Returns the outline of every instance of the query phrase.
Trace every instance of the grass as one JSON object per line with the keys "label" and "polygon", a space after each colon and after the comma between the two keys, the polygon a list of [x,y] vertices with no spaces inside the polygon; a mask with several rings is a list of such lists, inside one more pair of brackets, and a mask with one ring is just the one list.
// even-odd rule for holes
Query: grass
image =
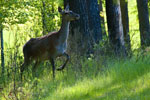
{"label": "grass", "polygon": [[[99,71],[99,73],[95,74],[94,70],[90,70],[90,76],[86,73],[82,74],[78,72],[73,72],[73,70],[69,70],[66,72],[62,72],[64,73],[56,72],[57,76],[55,81],[53,81],[49,75],[40,79],[39,79],[37,88],[33,91],[31,93],[33,98],[28,100],[150,100],[150,66],[149,57],[146,58],[142,59],[138,59],[136,60],[135,58],[123,60],[112,60],[108,63],[108,67],[103,71]],[[83,68],[89,68],[88,64],[87,66]],[[90,66],[93,67],[94,69],[94,66]]]}

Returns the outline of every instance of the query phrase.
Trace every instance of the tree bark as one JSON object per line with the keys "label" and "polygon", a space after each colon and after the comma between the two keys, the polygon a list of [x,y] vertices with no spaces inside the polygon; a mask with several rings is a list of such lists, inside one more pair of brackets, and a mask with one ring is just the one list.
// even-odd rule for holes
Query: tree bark
{"label": "tree bark", "polygon": [[64,9],[68,3],[69,5],[69,0],[64,0]]}
{"label": "tree bark", "polygon": [[141,40],[141,45],[142,47],[146,46],[150,46],[150,31],[149,18],[148,5],[148,1],[146,0],[137,0],[138,15],[139,19],[139,25]]}
{"label": "tree bark", "polygon": [[128,51],[132,50],[131,49],[130,39],[129,30],[129,22],[128,9],[128,2],[125,0],[120,0],[121,9],[121,13],[122,17],[121,15],[122,19],[123,28],[124,36],[125,44],[127,48]]}
{"label": "tree bark", "polygon": [[116,55],[120,55],[121,54],[126,55],[125,47],[124,42],[123,29],[122,22],[121,13],[120,4],[120,0],[116,0],[116,3],[115,1],[114,3],[115,0],[106,0],[106,10],[108,27],[109,37],[110,43],[112,46]]}
{"label": "tree bark", "polygon": [[2,71],[2,75],[4,75],[5,66],[4,65],[4,47],[3,34],[3,30],[2,26],[0,26],[0,30],[1,38],[1,63]]}
{"label": "tree bark", "polygon": [[80,19],[77,21],[71,22],[71,25],[70,30],[71,28],[70,35],[72,36],[71,38],[71,42],[73,38],[78,38],[78,40],[73,41],[78,44],[78,51],[84,51],[80,54],[83,54],[88,53],[88,54],[93,52],[93,50],[92,49],[95,43],[99,43],[99,42],[102,38],[101,20],[100,18],[99,7],[97,0],[64,0],[64,6],[66,6],[68,2],[70,6],[70,10],[72,10],[74,12],[79,14],[80,15]]}
{"label": "tree bark", "polygon": [[98,42],[102,39],[102,35],[101,22],[100,16],[99,9],[98,1],[96,0],[86,0],[87,2],[88,17],[89,26],[90,32],[92,36],[95,43],[100,43]]}
{"label": "tree bark", "polygon": [[[72,21],[70,25],[70,33],[69,42],[71,50],[75,50],[73,51],[80,55],[81,53],[81,55],[86,53],[89,52],[90,52],[91,48],[90,31],[89,33],[88,15],[86,3],[86,0],[64,0],[64,6],[68,3],[69,3],[70,9],[71,10],[76,13],[80,15],[80,19],[75,21]],[[77,44],[74,44],[75,43]]]}

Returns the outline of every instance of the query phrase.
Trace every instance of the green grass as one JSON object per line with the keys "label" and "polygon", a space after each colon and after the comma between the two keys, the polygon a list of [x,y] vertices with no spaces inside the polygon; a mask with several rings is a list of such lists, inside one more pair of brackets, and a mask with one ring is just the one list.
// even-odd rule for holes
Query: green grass
{"label": "green grass", "polygon": [[[20,87],[18,82],[17,85],[17,91],[21,90],[23,94],[17,94],[19,99],[20,100],[150,100],[150,60],[149,62],[150,57],[145,57],[144,59],[142,58],[135,58],[119,60],[113,59],[111,58],[104,68],[99,62],[98,63],[95,59],[91,60],[92,59],[88,60],[81,61],[82,68],[82,72],[81,72],[77,69],[72,68],[74,67],[79,67],[78,64],[74,64],[74,63],[67,66],[67,67],[71,67],[62,72],[56,72],[56,79],[54,80],[52,79],[52,75],[47,73],[49,72],[47,71],[46,71],[41,74],[39,69],[38,73],[40,74],[39,79],[30,80],[24,81],[24,85]],[[13,87],[13,82],[5,88],[2,93],[9,98],[8,93],[9,95],[12,91]],[[6,100],[3,95],[0,94],[0,99],[2,100]],[[100,67],[100,70],[97,69],[97,67]]]}
{"label": "green grass", "polygon": [[[87,73],[83,74],[79,73],[76,73],[70,70],[70,71],[62,73],[58,72],[57,71],[57,76],[55,81],[52,81],[51,77],[50,76],[44,77],[43,78],[39,80],[38,85],[35,91],[33,92],[32,99],[28,99],[31,100],[82,100],[150,100],[150,65],[149,58],[135,60],[135,58],[131,58],[133,59],[123,60],[111,60],[109,63],[107,68],[103,71],[99,71],[98,75],[92,70],[89,73],[93,73],[93,75],[89,76],[88,73]],[[88,68],[90,66],[86,66],[85,69],[86,67]]]}

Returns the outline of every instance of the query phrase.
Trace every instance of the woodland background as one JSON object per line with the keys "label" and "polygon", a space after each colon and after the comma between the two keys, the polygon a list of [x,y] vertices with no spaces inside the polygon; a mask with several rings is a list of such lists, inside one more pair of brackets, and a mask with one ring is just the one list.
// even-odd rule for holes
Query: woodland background
{"label": "woodland background", "polygon": [[[0,0],[0,40],[1,45],[0,52],[1,56],[0,61],[0,99],[3,100],[127,100],[150,100],[150,49],[150,26],[149,22],[150,16],[150,0]],[[71,10],[79,14],[80,14],[80,20],[71,22],[68,44],[68,49],[67,51],[71,57],[71,59],[64,70],[61,72],[56,72],[56,79],[53,81],[51,67],[49,61],[42,62],[37,69],[38,76],[33,78],[31,69],[34,63],[25,71],[23,83],[20,80],[20,70],[19,68],[23,62],[23,55],[22,50],[23,46],[30,38],[43,36],[52,31],[58,31],[61,25],[61,17],[57,10],[60,5],[63,9],[68,3]],[[57,58],[56,67],[60,66],[65,60],[63,57]]]}

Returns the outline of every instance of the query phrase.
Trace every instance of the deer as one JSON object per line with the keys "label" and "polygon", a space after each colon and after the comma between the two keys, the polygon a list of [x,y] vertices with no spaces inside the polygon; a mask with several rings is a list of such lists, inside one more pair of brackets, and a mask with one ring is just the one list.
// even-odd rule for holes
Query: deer
{"label": "deer", "polygon": [[59,71],[63,70],[65,67],[70,58],[70,56],[66,53],[67,47],[67,43],[69,32],[69,28],[70,22],[75,20],[79,20],[80,16],[80,15],[70,10],[69,11],[69,6],[68,4],[64,10],[63,11],[61,7],[58,7],[58,12],[61,14],[62,18],[62,23],[60,28],[59,31],[55,32],[50,32],[46,35],[42,36],[43,37],[32,38],[26,42],[24,46],[23,47],[24,62],[21,66],[20,68],[21,76],[21,81],[22,79],[22,75],[24,71],[31,62],[35,61],[35,65],[33,66],[32,67],[32,73],[37,69],[37,65],[41,62],[44,61],[49,60],[52,66],[52,70],[53,78],[55,78],[55,62],[54,62],[57,57],[65,56],[66,58],[66,60],[64,64],[58,68],[56,69]]}

